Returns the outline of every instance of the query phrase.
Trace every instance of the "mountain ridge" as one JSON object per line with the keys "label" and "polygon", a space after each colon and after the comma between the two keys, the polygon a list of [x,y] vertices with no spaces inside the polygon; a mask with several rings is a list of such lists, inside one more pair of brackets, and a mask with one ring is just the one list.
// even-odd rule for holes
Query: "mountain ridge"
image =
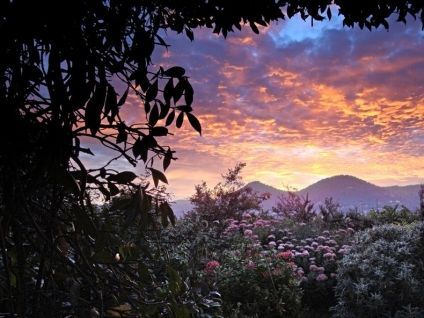
{"label": "mountain ridge", "polygon": [[[351,175],[338,175],[322,179],[298,191],[293,191],[303,196],[307,195],[316,206],[324,202],[324,198],[331,197],[341,205],[342,210],[346,211],[351,208],[357,208],[361,211],[367,211],[373,208],[380,208],[386,205],[403,205],[410,209],[416,209],[419,205],[419,198],[418,194],[420,185],[416,184],[401,186],[395,185],[382,187]],[[258,181],[252,181],[244,186],[249,187],[255,191],[261,193],[267,192],[271,195],[269,199],[263,202],[262,206],[265,210],[269,210],[276,205],[279,196],[288,192]],[[174,210],[178,217],[182,215],[186,211],[191,210],[191,205],[189,200],[177,200],[173,206]]]}

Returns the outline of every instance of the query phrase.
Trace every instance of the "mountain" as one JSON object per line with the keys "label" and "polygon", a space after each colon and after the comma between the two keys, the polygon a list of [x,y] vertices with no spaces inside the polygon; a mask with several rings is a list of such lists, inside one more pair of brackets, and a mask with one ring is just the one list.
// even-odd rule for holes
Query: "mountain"
{"label": "mountain", "polygon": [[[357,207],[361,211],[367,211],[373,208],[380,208],[386,205],[394,205],[396,204],[403,205],[410,209],[416,209],[419,205],[419,199],[418,194],[420,185],[397,186],[381,187],[355,177],[347,175],[339,175],[321,180],[297,192],[299,194],[303,196],[308,195],[309,197],[316,206],[324,202],[325,198],[331,197],[341,205],[342,210],[347,211],[348,209]],[[269,210],[276,205],[279,196],[287,192],[257,181],[245,185],[260,193],[267,192],[271,194],[270,199],[263,202],[263,209]],[[189,200],[177,200],[173,206],[174,211],[178,217],[182,216],[184,212],[190,210],[192,207]]]}

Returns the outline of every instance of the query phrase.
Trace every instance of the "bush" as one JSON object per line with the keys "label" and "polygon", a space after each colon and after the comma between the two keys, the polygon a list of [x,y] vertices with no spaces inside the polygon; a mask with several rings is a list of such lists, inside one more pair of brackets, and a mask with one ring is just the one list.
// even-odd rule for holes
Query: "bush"
{"label": "bush", "polygon": [[424,317],[424,298],[422,292],[422,286],[424,286],[423,245],[422,239],[423,223],[407,226],[391,225],[385,225],[373,228],[360,233],[356,236],[356,243],[349,254],[344,257],[339,265],[337,280],[336,293],[338,304],[333,308],[335,317]]}
{"label": "bush", "polygon": [[276,253],[267,252],[267,251],[261,253],[248,255],[239,253],[229,252],[225,259],[216,271],[217,286],[222,295],[224,315],[226,317],[298,317],[300,312],[300,302],[302,293],[299,287],[299,280],[295,277],[294,272],[295,265],[278,257]]}

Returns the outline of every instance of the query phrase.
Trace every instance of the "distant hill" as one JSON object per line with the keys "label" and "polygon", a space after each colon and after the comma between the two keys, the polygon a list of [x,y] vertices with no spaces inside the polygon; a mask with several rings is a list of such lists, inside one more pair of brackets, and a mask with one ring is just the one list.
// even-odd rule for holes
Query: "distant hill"
{"label": "distant hill", "polygon": [[[416,209],[419,205],[419,199],[418,194],[420,185],[397,186],[381,187],[355,177],[347,175],[339,175],[323,179],[297,192],[301,195],[308,194],[309,198],[317,205],[323,202],[326,197],[332,197],[335,201],[339,203],[344,211],[356,207],[361,211],[367,211],[373,208],[380,208],[386,205],[393,205],[397,204],[406,206],[410,209]],[[279,196],[285,193],[284,191],[262,183],[258,181],[254,181],[245,186],[250,187],[255,191],[261,193],[267,192],[271,194],[271,198],[263,203],[263,208],[268,210],[275,206]],[[192,207],[189,200],[177,200],[173,206],[174,211],[178,217],[182,216],[184,212],[190,210]]]}

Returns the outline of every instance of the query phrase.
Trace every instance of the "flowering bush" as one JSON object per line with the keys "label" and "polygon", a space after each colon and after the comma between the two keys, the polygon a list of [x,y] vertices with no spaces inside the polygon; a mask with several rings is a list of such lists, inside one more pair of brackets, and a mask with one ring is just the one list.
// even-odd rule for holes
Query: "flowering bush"
{"label": "flowering bush", "polygon": [[[424,299],[422,289],[424,285],[423,246],[422,238],[424,227],[421,223],[410,226],[383,225],[358,234],[356,243],[349,254],[342,261],[338,269],[336,293],[338,297],[338,302],[334,309],[335,317],[424,317]],[[412,311],[415,315],[406,315]]]}
{"label": "flowering bush", "polygon": [[300,312],[301,291],[299,287],[299,281],[296,277],[295,264],[287,261],[278,257],[276,253],[268,253],[259,249],[253,250],[249,249],[242,253],[229,252],[226,256],[222,266],[219,267],[217,273],[217,286],[222,295],[224,316],[229,317],[297,317]]}

